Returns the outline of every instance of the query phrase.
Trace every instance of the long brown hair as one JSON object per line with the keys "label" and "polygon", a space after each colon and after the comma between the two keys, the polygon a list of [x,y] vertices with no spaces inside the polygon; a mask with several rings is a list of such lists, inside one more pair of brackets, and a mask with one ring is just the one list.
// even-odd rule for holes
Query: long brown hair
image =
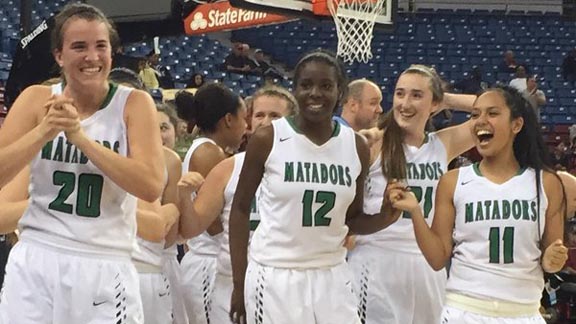
{"label": "long brown hair", "polygon": [[[381,152],[381,162],[383,173],[386,179],[406,180],[407,176],[406,170],[407,162],[404,151],[403,145],[405,136],[404,131],[398,124],[395,119],[393,109],[391,109],[380,119],[378,127],[383,130],[383,136]],[[429,86],[433,96],[432,102],[441,102],[443,99],[443,92],[441,79],[433,68],[423,65],[412,65],[402,73],[401,76],[405,74],[417,74],[429,79]]]}

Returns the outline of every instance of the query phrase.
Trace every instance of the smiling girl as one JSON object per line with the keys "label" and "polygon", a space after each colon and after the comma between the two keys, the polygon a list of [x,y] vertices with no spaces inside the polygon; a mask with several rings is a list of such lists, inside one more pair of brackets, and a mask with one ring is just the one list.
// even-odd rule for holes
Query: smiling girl
{"label": "smiling girl", "polygon": [[[238,183],[239,190],[235,192],[230,219],[230,246],[234,286],[230,317],[236,323],[271,323],[337,323],[360,324],[352,289],[352,278],[345,260],[344,239],[350,227],[351,232],[368,233],[384,227],[381,215],[368,216],[362,213],[362,191],[369,158],[369,151],[364,139],[349,128],[332,121],[332,115],[347,86],[347,79],[342,65],[333,54],[318,50],[306,54],[297,64],[295,72],[295,95],[299,108],[295,115],[272,121],[272,127],[262,127],[253,134],[249,142]],[[248,256],[249,223],[252,201],[259,185],[261,190],[258,206],[261,219],[250,244],[249,263]]]}
{"label": "smiling girl", "polygon": [[139,294],[137,273],[130,259],[135,244],[136,226],[136,197],[152,203],[159,197],[162,189],[164,166],[159,132],[156,122],[153,101],[147,93],[107,82],[113,48],[119,44],[117,34],[105,16],[97,9],[89,5],[73,4],[67,6],[56,16],[52,39],[53,54],[62,71],[65,82],[50,86],[33,86],[25,90],[15,103],[2,129],[1,140],[10,142],[37,126],[47,113],[61,112],[60,121],[66,121],[66,126],[49,139],[30,164],[29,206],[19,223],[22,238],[12,251],[6,270],[7,275],[0,308],[3,319],[10,323],[74,323],[103,322],[142,323],[142,308]]}
{"label": "smiling girl", "polygon": [[504,87],[488,90],[476,100],[471,116],[470,132],[474,138],[477,150],[483,158],[480,163],[450,171],[441,177],[438,188],[434,221],[431,227],[426,222],[423,212],[414,194],[399,186],[389,192],[394,207],[411,213],[417,243],[429,265],[438,272],[451,260],[450,274],[446,290],[447,294],[441,321],[442,324],[493,323],[521,324],[526,323],[545,323],[539,313],[539,303],[544,285],[543,271],[553,273],[561,270],[567,257],[567,250],[562,241],[566,201],[560,179],[547,162],[548,157],[543,140],[539,134],[536,116],[527,100],[515,89]]}

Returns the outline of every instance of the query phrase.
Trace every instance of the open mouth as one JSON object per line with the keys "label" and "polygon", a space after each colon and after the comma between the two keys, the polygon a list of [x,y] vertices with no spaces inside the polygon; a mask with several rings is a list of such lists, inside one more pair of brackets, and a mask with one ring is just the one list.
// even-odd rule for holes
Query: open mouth
{"label": "open mouth", "polygon": [[93,74],[98,73],[102,71],[102,67],[86,67],[81,69],[82,72],[88,74]]}
{"label": "open mouth", "polygon": [[490,131],[484,130],[480,130],[476,132],[476,134],[481,144],[484,144],[489,142],[494,136]]}
{"label": "open mouth", "polygon": [[415,112],[400,111],[400,115],[402,118],[406,118],[407,119],[411,118],[415,116]]}
{"label": "open mouth", "polygon": [[308,105],[308,109],[313,112],[318,112],[322,111],[323,107],[323,105],[321,104],[317,104],[315,105]]}

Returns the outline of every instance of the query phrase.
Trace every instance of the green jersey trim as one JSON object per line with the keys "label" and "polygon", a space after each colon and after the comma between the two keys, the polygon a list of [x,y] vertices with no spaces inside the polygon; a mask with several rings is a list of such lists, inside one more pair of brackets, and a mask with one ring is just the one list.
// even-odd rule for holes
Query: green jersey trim
{"label": "green jersey trim", "polygon": [[[295,132],[299,134],[304,135],[302,132],[297,126],[294,119],[294,116],[287,116],[289,117],[285,117],[288,123]],[[333,122],[334,125],[332,135],[331,133],[331,137],[336,137],[339,135],[341,126],[339,122]]]}
{"label": "green jersey trim", "polygon": [[[477,162],[473,164],[473,169],[476,175],[482,177],[484,177],[481,172],[479,168],[479,162]],[[519,168],[516,174],[514,175],[517,176],[522,175],[526,169],[527,168]]]}
{"label": "green jersey trim", "polygon": [[106,108],[110,103],[118,88],[118,85],[114,83],[110,82],[109,85],[109,89],[107,94],[102,104],[99,109],[100,110]]}

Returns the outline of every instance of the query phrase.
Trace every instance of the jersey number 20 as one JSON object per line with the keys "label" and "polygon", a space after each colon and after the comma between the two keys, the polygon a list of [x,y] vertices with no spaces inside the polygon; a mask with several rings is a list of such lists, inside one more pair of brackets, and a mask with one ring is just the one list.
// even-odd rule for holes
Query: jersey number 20
{"label": "jersey number 20", "polygon": [[[320,191],[315,192],[312,190],[306,190],[302,199],[303,209],[302,227],[323,226],[329,226],[331,221],[332,220],[325,215],[334,208],[336,195],[334,192]],[[313,218],[313,214],[312,210],[313,202],[322,204],[316,211]]]}
{"label": "jersey number 20", "polygon": [[[86,217],[96,217],[100,216],[100,205],[102,193],[103,181],[103,176],[96,174],[87,174],[83,173],[78,176],[78,189],[76,201],[76,215]],[[48,208],[65,213],[73,214],[74,205],[65,202],[74,191],[76,186],[76,174],[69,172],[55,171],[53,175],[53,185],[62,186],[56,198],[49,204]]]}

